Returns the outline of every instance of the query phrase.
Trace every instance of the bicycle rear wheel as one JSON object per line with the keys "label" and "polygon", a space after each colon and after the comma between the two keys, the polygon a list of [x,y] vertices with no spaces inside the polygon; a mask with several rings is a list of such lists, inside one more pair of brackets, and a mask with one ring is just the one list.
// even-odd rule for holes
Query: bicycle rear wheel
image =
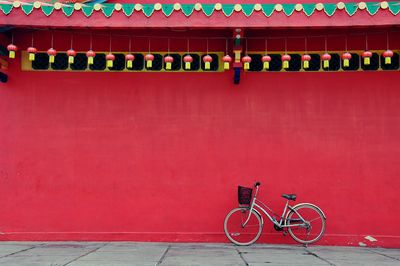
{"label": "bicycle rear wheel", "polygon": [[[244,246],[252,244],[257,241],[261,234],[263,225],[260,215],[253,210],[251,213],[249,208],[234,208],[226,217],[224,223],[224,230],[227,237],[231,242],[237,245]],[[244,222],[245,222],[250,214],[250,218],[248,222],[244,226]]]}
{"label": "bicycle rear wheel", "polygon": [[303,204],[294,208],[295,211],[291,210],[287,217],[286,225],[288,225],[288,231],[292,238],[296,241],[303,244],[309,244],[313,243],[317,241],[322,237],[325,230],[326,222],[325,218],[321,211],[317,208],[311,205],[307,204]]}

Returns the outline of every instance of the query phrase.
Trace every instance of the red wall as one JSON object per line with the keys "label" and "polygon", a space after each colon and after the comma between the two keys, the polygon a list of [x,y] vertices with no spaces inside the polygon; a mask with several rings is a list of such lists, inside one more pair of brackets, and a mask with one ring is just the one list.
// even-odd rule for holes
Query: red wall
{"label": "red wall", "polygon": [[[169,241],[226,241],[222,226],[224,217],[229,210],[237,205],[236,185],[250,185],[257,180],[261,181],[262,198],[278,211],[284,203],[280,193],[297,193],[299,202],[314,202],[324,210],[328,218],[326,235],[320,244],[357,245],[360,241],[370,245],[400,247],[400,229],[397,223],[399,216],[397,203],[400,186],[399,172],[400,140],[400,91],[395,82],[400,76],[398,72],[311,73],[245,73],[239,86],[233,85],[232,73],[91,73],[21,72],[18,61],[14,61],[9,68],[9,82],[0,86],[0,240],[112,240]],[[261,243],[294,243],[290,238],[274,233],[268,223]],[[373,244],[363,238],[369,234],[379,240]]]}

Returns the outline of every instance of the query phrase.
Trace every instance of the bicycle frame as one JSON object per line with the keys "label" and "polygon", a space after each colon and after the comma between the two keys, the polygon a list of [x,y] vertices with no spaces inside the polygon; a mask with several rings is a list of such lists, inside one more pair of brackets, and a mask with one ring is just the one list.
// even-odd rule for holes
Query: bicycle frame
{"label": "bicycle frame", "polygon": [[[287,212],[290,210],[295,212],[301,220],[303,223],[307,225],[307,223],[303,217],[293,208],[289,205],[289,201],[288,199],[286,203],[279,222],[271,215],[267,212],[269,211],[265,210],[266,207],[268,210],[272,211],[267,205],[257,199],[257,197],[259,186],[256,186],[256,191],[251,203],[250,208],[249,214],[246,220],[243,224],[244,227],[247,224],[250,219],[251,213],[254,208],[259,214],[260,210],[265,214],[272,223],[281,228],[284,228],[297,226],[301,226],[303,224],[291,224],[287,225],[286,222]],[[261,207],[260,204],[264,206],[265,208]],[[296,221],[300,221],[297,218]]]}

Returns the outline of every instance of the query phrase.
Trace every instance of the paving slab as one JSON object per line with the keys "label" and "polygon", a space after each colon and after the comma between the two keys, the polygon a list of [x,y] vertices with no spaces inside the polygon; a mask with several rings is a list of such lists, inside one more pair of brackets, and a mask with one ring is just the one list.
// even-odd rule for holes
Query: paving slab
{"label": "paving slab", "polygon": [[[317,256],[326,260],[330,262],[335,265],[369,265],[373,266],[378,265],[382,266],[389,265],[400,265],[400,261],[393,257],[391,258],[387,256],[382,255],[375,251],[378,249],[367,248],[347,247],[311,247],[307,249]],[[400,253],[400,250],[395,250],[395,253]]]}
{"label": "paving slab", "polygon": [[306,248],[297,246],[280,246],[258,245],[253,246],[245,247],[239,247],[238,249],[240,253],[246,262],[250,265],[259,265],[263,264],[278,265],[298,265],[300,261],[305,265],[330,265],[328,262],[321,258],[319,258],[312,253],[308,252]]}
{"label": "paving slab", "polygon": [[218,245],[196,244],[197,245],[190,244],[184,245],[175,245],[171,246],[165,256],[160,265],[189,265],[193,266],[204,265],[244,265],[244,262],[241,258],[237,251],[233,246],[227,245]]}

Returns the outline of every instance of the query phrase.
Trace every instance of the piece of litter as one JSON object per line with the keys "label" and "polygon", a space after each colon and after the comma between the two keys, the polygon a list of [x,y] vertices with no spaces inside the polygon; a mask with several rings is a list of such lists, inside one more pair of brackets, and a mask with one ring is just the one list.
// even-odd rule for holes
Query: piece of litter
{"label": "piece of litter", "polygon": [[362,242],[357,243],[360,245],[358,246],[364,247],[368,246],[364,243]]}
{"label": "piece of litter", "polygon": [[374,242],[378,240],[371,236],[367,236],[364,238],[372,242]]}

